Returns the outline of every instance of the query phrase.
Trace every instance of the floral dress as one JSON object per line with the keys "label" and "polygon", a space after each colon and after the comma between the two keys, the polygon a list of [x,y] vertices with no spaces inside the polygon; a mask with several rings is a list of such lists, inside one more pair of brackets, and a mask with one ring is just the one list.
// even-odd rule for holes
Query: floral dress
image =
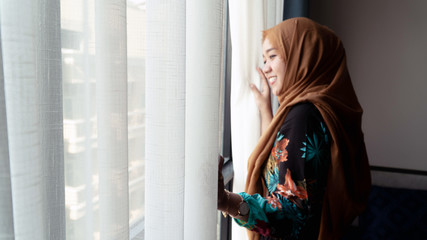
{"label": "floral dress", "polygon": [[241,226],[261,234],[261,239],[316,239],[319,232],[322,202],[330,160],[330,144],[331,138],[319,111],[310,103],[301,103],[292,107],[280,129],[277,134],[275,142],[268,159],[263,166],[262,179],[268,190],[268,196],[262,196],[258,194],[250,195],[243,192],[240,194],[248,204],[250,209],[248,221],[234,220]]}

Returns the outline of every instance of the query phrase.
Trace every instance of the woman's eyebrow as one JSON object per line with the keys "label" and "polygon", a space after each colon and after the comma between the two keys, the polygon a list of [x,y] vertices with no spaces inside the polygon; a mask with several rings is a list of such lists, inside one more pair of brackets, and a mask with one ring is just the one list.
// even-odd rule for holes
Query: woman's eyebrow
{"label": "woman's eyebrow", "polygon": [[266,51],[267,54],[269,51],[275,50],[275,48],[271,48],[267,50]]}

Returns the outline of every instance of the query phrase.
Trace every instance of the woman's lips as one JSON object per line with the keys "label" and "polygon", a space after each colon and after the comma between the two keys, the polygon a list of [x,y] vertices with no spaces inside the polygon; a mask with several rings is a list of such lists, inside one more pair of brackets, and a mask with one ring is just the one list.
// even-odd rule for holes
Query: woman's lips
{"label": "woman's lips", "polygon": [[272,85],[276,82],[277,78],[278,77],[271,77],[267,80],[269,80],[270,85]]}

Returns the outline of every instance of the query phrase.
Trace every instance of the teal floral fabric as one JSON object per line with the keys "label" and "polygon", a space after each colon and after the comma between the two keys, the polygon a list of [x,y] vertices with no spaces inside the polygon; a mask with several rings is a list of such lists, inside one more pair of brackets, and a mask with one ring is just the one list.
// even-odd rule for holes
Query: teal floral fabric
{"label": "teal floral fabric", "polygon": [[263,180],[268,190],[268,196],[262,196],[258,194],[250,195],[244,192],[240,194],[248,204],[250,209],[248,222],[235,219],[238,224],[262,235],[261,239],[316,239],[319,231],[322,202],[330,160],[330,144],[331,138],[324,122],[318,110],[310,103],[301,103],[296,105],[291,109],[277,134],[276,139],[270,154],[263,167]]}

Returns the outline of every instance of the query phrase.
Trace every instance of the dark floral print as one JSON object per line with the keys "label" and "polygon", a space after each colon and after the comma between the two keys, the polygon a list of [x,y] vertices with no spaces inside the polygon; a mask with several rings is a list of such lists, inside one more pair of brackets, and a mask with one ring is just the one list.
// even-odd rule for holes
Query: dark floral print
{"label": "dark floral print", "polygon": [[319,225],[323,195],[330,158],[330,136],[321,116],[315,107],[310,102],[294,106],[289,113],[278,133],[270,154],[264,165],[262,176],[268,192],[265,197],[259,194],[249,195],[245,193],[239,193],[248,204],[250,209],[249,218],[247,222],[236,219],[238,224],[262,235],[262,239],[301,239],[310,235],[314,240],[318,233],[315,226]]}

